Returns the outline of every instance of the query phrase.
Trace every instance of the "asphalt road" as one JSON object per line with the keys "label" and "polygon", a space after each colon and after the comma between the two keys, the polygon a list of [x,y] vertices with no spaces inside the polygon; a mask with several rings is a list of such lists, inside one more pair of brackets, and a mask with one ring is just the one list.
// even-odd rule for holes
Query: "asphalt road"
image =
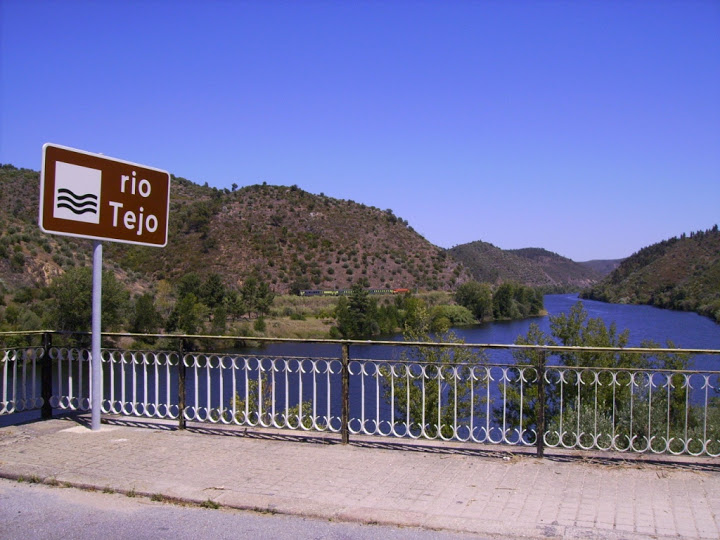
{"label": "asphalt road", "polygon": [[66,538],[132,540],[152,539],[195,540],[206,538],[221,539],[334,539],[443,540],[476,538],[472,535],[416,529],[334,522],[283,515],[262,514],[226,509],[212,509],[163,503],[145,498],[18,482],[0,479],[0,538],[7,540]]}

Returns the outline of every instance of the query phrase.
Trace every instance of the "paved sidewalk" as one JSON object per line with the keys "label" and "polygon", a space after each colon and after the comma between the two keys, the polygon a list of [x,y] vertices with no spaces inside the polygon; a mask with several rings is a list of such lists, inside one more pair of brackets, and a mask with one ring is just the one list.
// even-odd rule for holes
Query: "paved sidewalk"
{"label": "paved sidewalk", "polygon": [[37,481],[150,496],[155,495],[195,503],[211,501],[227,507],[353,521],[469,532],[488,537],[631,539],[668,538],[720,538],[720,467],[715,464],[697,470],[641,463],[599,463],[580,460],[545,459],[501,453],[412,451],[388,445],[358,442],[345,446],[320,436],[312,442],[293,442],[291,436],[279,434],[260,438],[220,429],[196,427],[181,432],[168,425],[113,420],[96,432],[91,431],[83,419],[58,419],[0,428],[0,477]]}

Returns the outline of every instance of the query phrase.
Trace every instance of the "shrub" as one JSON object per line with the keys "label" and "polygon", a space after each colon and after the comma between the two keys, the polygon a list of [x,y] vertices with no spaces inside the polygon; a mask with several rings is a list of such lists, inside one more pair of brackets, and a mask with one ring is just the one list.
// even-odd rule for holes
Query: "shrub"
{"label": "shrub", "polygon": [[264,318],[263,317],[259,317],[259,318],[255,320],[253,327],[255,331],[260,332],[265,332],[266,328],[266,323]]}

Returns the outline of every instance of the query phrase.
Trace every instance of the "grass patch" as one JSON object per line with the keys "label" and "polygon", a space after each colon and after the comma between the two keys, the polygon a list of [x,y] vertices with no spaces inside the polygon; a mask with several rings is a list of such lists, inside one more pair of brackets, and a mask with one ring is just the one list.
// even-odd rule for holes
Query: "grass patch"
{"label": "grass patch", "polygon": [[220,504],[216,502],[209,499],[200,504],[201,507],[211,509],[218,509],[222,506]]}
{"label": "grass patch", "polygon": [[165,502],[165,498],[164,495],[155,493],[151,496],[151,500],[155,502]]}
{"label": "grass patch", "polygon": [[275,297],[270,315],[273,317],[288,317],[292,315],[306,317],[321,317],[325,314],[334,311],[337,301],[337,297],[324,297],[320,296],[312,297],[303,297],[291,295],[280,295]]}
{"label": "grass patch", "polygon": [[289,317],[283,317],[275,319],[266,319],[266,328],[264,335],[268,337],[280,337],[306,339],[313,338],[329,338],[329,325],[325,324],[322,319],[308,318],[304,320],[294,320]]}
{"label": "grass patch", "polygon": [[20,476],[17,480],[17,482],[21,483],[25,483],[36,484],[42,483],[42,479],[36,475],[32,475],[28,477]]}

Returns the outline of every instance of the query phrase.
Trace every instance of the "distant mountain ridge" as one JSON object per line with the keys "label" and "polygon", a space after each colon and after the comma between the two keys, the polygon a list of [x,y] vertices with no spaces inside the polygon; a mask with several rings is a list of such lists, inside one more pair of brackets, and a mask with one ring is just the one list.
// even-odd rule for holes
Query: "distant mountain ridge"
{"label": "distant mountain ridge", "polygon": [[589,286],[601,279],[602,274],[592,268],[580,264],[542,248],[528,248],[512,250],[504,250],[484,241],[476,241],[452,247],[449,252],[467,267],[475,280],[483,282],[498,283],[511,281],[535,287],[542,287],[560,290],[579,290]]}
{"label": "distant mountain ridge", "polygon": [[615,303],[648,304],[663,308],[697,312],[720,322],[720,233],[717,224],[711,229],[671,238],[644,248],[626,259],[609,275],[600,282],[582,293],[581,297]]}

